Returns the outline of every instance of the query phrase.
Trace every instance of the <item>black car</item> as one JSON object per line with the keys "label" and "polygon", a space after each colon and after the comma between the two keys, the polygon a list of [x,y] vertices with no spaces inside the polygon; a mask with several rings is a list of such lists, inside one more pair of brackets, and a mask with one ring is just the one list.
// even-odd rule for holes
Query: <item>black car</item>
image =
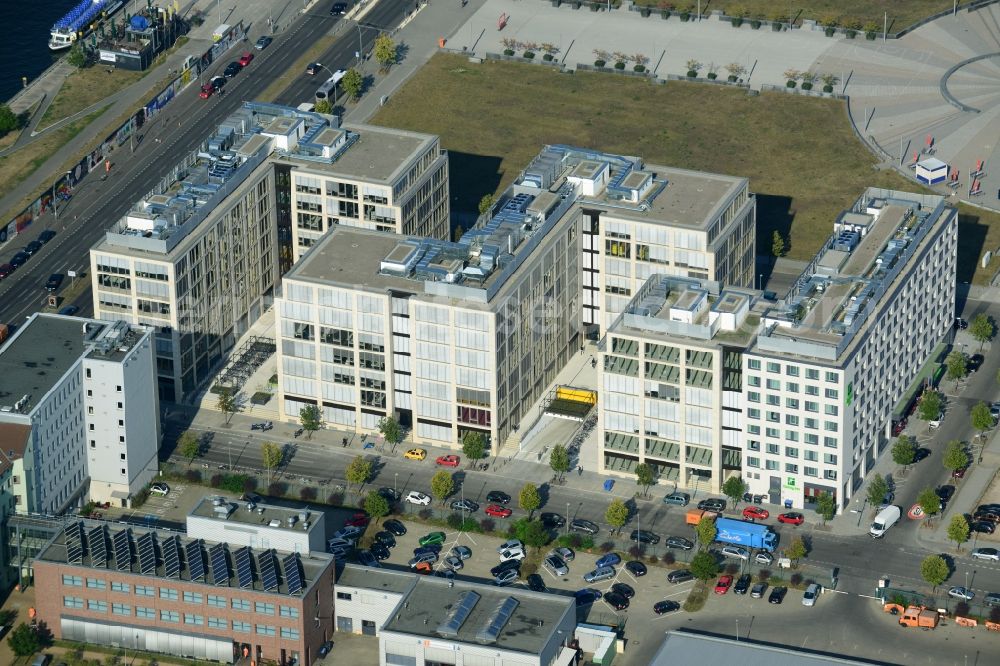
{"label": "black car", "polygon": [[616,593],[621,595],[628,599],[635,597],[635,590],[626,583],[618,582],[612,585],[611,590],[612,593]]}
{"label": "black car", "polygon": [[584,588],[574,593],[574,597],[576,601],[576,606],[585,606],[592,603],[596,600],[601,598],[602,594],[601,592],[592,588]]}
{"label": "black car", "polygon": [[441,552],[442,548],[440,544],[429,544],[424,546],[419,546],[413,549],[413,553],[415,557],[425,553],[433,553],[438,554]]}
{"label": "black car", "polygon": [[674,548],[684,550],[692,550],[694,543],[685,538],[676,536],[671,536],[666,539],[666,546],[669,548]]}
{"label": "black car", "polygon": [[914,463],[919,462],[928,457],[931,453],[929,449],[921,447],[917,449],[914,455]]}
{"label": "black car", "polygon": [[333,4],[330,11],[330,16],[339,16],[345,14],[348,8],[347,3],[342,2],[338,2]]}
{"label": "black car", "polygon": [[964,330],[968,328],[968,321],[963,318],[955,318],[955,328],[959,330]]}
{"label": "black car", "polygon": [[218,92],[224,88],[226,81],[225,76],[213,76],[210,81],[212,87],[214,92]]}
{"label": "black car", "polygon": [[677,584],[693,580],[694,578],[693,574],[688,570],[684,569],[679,569],[668,574],[667,581],[674,584]]}
{"label": "black car", "polygon": [[985,359],[983,355],[978,353],[972,355],[968,358],[967,365],[967,369],[969,373],[973,373],[977,371],[982,365]]}
{"label": "black car", "polygon": [[583,519],[575,519],[570,523],[570,528],[574,531],[582,532],[593,536],[599,532],[599,526],[595,523],[591,521]]}
{"label": "black car", "polygon": [[396,536],[401,536],[407,533],[406,527],[399,521],[395,519],[391,519],[386,521],[383,525],[384,528]]}
{"label": "black car", "polygon": [[50,229],[47,229],[42,231],[39,235],[38,240],[43,244],[48,242],[56,236],[56,232]]}
{"label": "black car", "polygon": [[770,594],[767,601],[771,604],[781,604],[785,595],[787,592],[787,588],[783,586],[779,586],[774,588]]}
{"label": "black car", "polygon": [[1000,504],[984,504],[977,507],[977,512],[985,512],[1000,513]]}
{"label": "black car", "polygon": [[24,250],[29,256],[33,255],[39,251],[42,247],[43,243],[38,240],[33,240],[25,246]]}
{"label": "black car", "polygon": [[255,44],[255,49],[262,50],[266,48],[273,42],[272,38],[268,36],[261,36]]}
{"label": "black car", "polygon": [[750,574],[745,574],[740,576],[733,589],[734,594],[738,594],[742,595],[747,593],[752,581]]}
{"label": "black car", "polygon": [[26,253],[22,251],[14,254],[9,263],[13,268],[17,268],[23,265],[27,262],[30,257],[31,256]]}
{"label": "black car", "polygon": [[521,564],[520,560],[513,559],[501,563],[494,567],[490,571],[491,575],[495,577],[502,572],[508,570],[519,569]]}
{"label": "black car", "polygon": [[329,654],[332,649],[333,645],[333,641],[325,641],[321,646],[318,652],[319,657],[324,657]]}
{"label": "black car", "polygon": [[390,558],[390,550],[386,545],[379,543],[374,543],[370,549],[371,554],[376,560],[381,561]]}
{"label": "black car", "polygon": [[632,531],[630,537],[630,541],[648,544],[658,544],[660,540],[660,536],[648,530],[637,529]]}
{"label": "black car", "polygon": [[655,614],[660,615],[672,612],[679,610],[681,606],[677,601],[665,600],[655,603],[653,609]]}
{"label": "black car", "polygon": [[511,499],[510,495],[501,491],[493,490],[486,495],[486,500],[491,503],[498,503],[504,505],[510,503]]}
{"label": "black car", "polygon": [[996,526],[995,523],[984,521],[975,521],[969,524],[969,528],[971,532],[986,534],[994,534]]}
{"label": "black car", "polygon": [[226,78],[233,78],[241,71],[242,67],[238,62],[234,61],[227,65],[223,73]]}
{"label": "black car", "polygon": [[551,529],[563,527],[566,522],[564,517],[557,513],[545,512],[540,515],[540,520],[545,527]]}
{"label": "black car", "polygon": [[390,503],[398,502],[401,496],[399,492],[392,488],[386,487],[382,487],[376,492]]}
{"label": "black car", "polygon": [[622,595],[614,592],[610,592],[603,595],[603,600],[615,610],[623,610],[629,608],[629,600]]}
{"label": "black car", "polygon": [[387,548],[391,548],[395,547],[396,543],[395,537],[389,531],[378,531],[373,538],[374,543],[382,545]]}
{"label": "black car", "polygon": [[724,511],[727,505],[726,500],[715,498],[709,498],[699,502],[697,506],[699,510],[705,510],[721,512]]}
{"label": "black car", "polygon": [[451,503],[451,509],[456,511],[475,512],[479,509],[479,505],[471,500],[461,499],[460,500],[456,500]]}
{"label": "black car", "polygon": [[542,577],[538,573],[527,576],[527,583],[530,590],[538,592],[546,592],[547,588]]}
{"label": "black car", "polygon": [[956,488],[952,485],[944,485],[939,487],[935,491],[935,493],[938,497],[942,503],[947,503],[954,494]]}
{"label": "black car", "polygon": [[629,571],[634,577],[640,577],[645,576],[648,571],[646,565],[641,562],[633,559],[625,564],[625,569]]}
{"label": "black car", "polygon": [[50,275],[50,276],[45,285],[46,291],[52,292],[57,290],[63,281],[64,277],[63,274],[57,274],[59,273]]}

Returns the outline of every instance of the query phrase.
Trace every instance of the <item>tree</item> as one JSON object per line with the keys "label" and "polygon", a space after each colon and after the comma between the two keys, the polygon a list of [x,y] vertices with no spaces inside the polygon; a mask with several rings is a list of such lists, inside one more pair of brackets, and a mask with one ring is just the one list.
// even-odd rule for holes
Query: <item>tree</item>
{"label": "tree", "polygon": [[973,406],[970,412],[971,423],[974,429],[978,430],[981,434],[990,429],[994,426],[994,419],[988,405],[984,402],[979,402]]}
{"label": "tree", "polygon": [[638,485],[644,489],[644,495],[648,496],[648,489],[656,482],[653,467],[645,463],[640,463],[635,470]]}
{"label": "tree", "polygon": [[606,522],[616,530],[624,526],[628,519],[629,515],[629,510],[622,500],[618,499],[613,499],[607,509],[605,515]]}
{"label": "tree", "polygon": [[794,561],[802,560],[807,554],[807,549],[803,539],[800,537],[795,537],[785,550],[785,555]]}
{"label": "tree", "polygon": [[705,551],[701,551],[694,555],[689,566],[689,569],[694,577],[702,581],[707,581],[713,579],[719,572],[719,564],[713,555]]}
{"label": "tree", "polygon": [[434,474],[430,482],[432,496],[437,499],[443,502],[454,492],[454,481],[452,476],[448,471],[441,470]]}
{"label": "tree", "polygon": [[867,498],[869,503],[875,506],[880,505],[890,490],[885,478],[880,475],[874,475],[868,487],[867,494]]}
{"label": "tree", "polygon": [[570,469],[570,459],[567,448],[563,445],[559,444],[554,446],[550,455],[550,465],[551,469],[562,477]]}
{"label": "tree", "polygon": [[371,462],[360,455],[354,457],[345,470],[345,478],[349,484],[357,484],[359,488],[369,481],[372,475],[373,470],[373,466]]}
{"label": "tree", "polygon": [[312,433],[319,430],[322,426],[321,414],[317,405],[308,405],[301,408],[299,414],[301,427],[306,431],[308,439],[311,439]]}
{"label": "tree", "polygon": [[537,488],[534,484],[528,483],[521,488],[518,498],[520,509],[528,512],[530,521],[534,511],[538,509],[541,505],[541,497]]}
{"label": "tree", "polygon": [[469,461],[476,461],[485,457],[486,447],[486,440],[482,433],[474,431],[469,431],[464,435],[462,449],[464,454]]}
{"label": "tree", "polygon": [[973,318],[969,325],[969,332],[976,341],[980,342],[980,352],[987,341],[990,341],[995,334],[995,325],[991,317],[983,313],[979,313]]}
{"label": "tree", "polygon": [[905,467],[913,463],[915,459],[917,449],[916,442],[910,437],[906,435],[901,435],[893,445],[891,451],[892,458],[895,463]]}
{"label": "tree", "polygon": [[964,515],[959,514],[952,517],[947,530],[948,539],[956,543],[956,549],[960,550],[962,544],[969,540],[970,532],[970,527],[968,522]]}
{"label": "tree", "polygon": [[389,416],[381,418],[377,425],[378,430],[386,443],[390,445],[394,451],[396,446],[403,440],[403,430],[398,421]]}
{"label": "tree", "polygon": [[376,491],[371,491],[366,496],[364,502],[364,510],[368,515],[377,521],[379,519],[389,514],[390,508],[388,500]]}
{"label": "tree", "polygon": [[926,488],[917,496],[917,502],[921,507],[926,515],[930,517],[938,514],[941,510],[941,500],[932,488]]}
{"label": "tree", "polygon": [[784,256],[787,249],[784,239],[778,231],[774,229],[772,236],[772,255],[777,258]]}
{"label": "tree", "polygon": [[698,523],[695,528],[696,535],[699,542],[702,546],[707,546],[713,542],[717,535],[717,528],[714,519],[710,517],[703,517]]}
{"label": "tree", "polygon": [[942,461],[945,468],[951,471],[962,469],[968,466],[970,462],[970,458],[961,441],[957,440],[952,440],[947,443],[943,456]]}
{"label": "tree", "polygon": [[8,639],[8,643],[16,656],[30,656],[42,648],[40,639],[36,630],[25,623],[21,623],[11,633]]}
{"label": "tree", "polygon": [[397,62],[398,54],[397,46],[392,38],[387,34],[383,33],[375,40],[374,51],[375,57],[379,64],[382,70],[387,71],[391,66]]}
{"label": "tree", "polygon": [[22,123],[20,119],[7,104],[0,104],[0,135],[20,128]]}
{"label": "tree", "polygon": [[457,225],[453,232],[453,242],[457,242],[461,239],[464,234],[464,229],[462,225]]}
{"label": "tree", "polygon": [[362,75],[356,69],[352,68],[345,73],[340,82],[341,87],[344,91],[352,100],[356,100],[360,97],[364,82]]}
{"label": "tree", "polygon": [[831,493],[825,492],[819,495],[816,499],[816,512],[820,515],[824,522],[824,524],[835,516],[837,508],[836,501]]}
{"label": "tree", "polygon": [[950,573],[947,562],[939,555],[932,555],[925,558],[921,564],[921,575],[925,581],[935,587],[942,584],[948,577]]}
{"label": "tree", "polygon": [[931,389],[927,389],[922,396],[919,405],[919,417],[926,421],[938,420],[941,416],[942,402],[940,393]]}
{"label": "tree", "polygon": [[512,525],[514,536],[529,546],[537,548],[541,548],[548,544],[552,538],[549,532],[545,527],[540,520],[532,520],[528,518],[523,518],[516,521]]}
{"label": "tree", "polygon": [[747,487],[743,479],[737,476],[732,476],[723,483],[722,492],[733,501],[734,505],[738,504],[745,492],[747,492]]}
{"label": "tree", "polygon": [[969,359],[963,352],[957,351],[952,351],[946,358],[946,375],[948,379],[957,382],[967,376],[969,371],[968,366]]}
{"label": "tree", "polygon": [[261,450],[262,462],[267,472],[268,478],[268,485],[270,485],[273,471],[281,465],[284,456],[281,447],[272,442],[264,442],[261,446]]}
{"label": "tree", "polygon": [[184,457],[189,459],[189,466],[193,459],[199,455],[201,451],[201,443],[198,435],[191,431],[185,431],[180,436],[177,443],[178,452]]}
{"label": "tree", "polygon": [[333,105],[329,99],[324,99],[314,102],[314,112],[322,114],[332,114],[333,110]]}
{"label": "tree", "polygon": [[224,389],[218,394],[217,405],[217,409],[224,414],[227,426],[230,422],[232,415],[238,411],[238,405],[235,393],[235,390]]}
{"label": "tree", "polygon": [[494,194],[490,193],[483,196],[480,201],[478,205],[478,210],[481,216],[487,213],[492,209],[495,202],[495,198]]}
{"label": "tree", "polygon": [[70,65],[79,69],[80,69],[86,66],[88,62],[88,57],[83,48],[82,40],[74,43],[66,58],[66,62]]}

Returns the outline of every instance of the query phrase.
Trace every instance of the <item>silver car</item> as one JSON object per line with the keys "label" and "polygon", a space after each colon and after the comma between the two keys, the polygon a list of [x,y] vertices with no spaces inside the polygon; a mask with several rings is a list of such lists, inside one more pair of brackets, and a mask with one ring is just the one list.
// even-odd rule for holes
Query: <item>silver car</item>
{"label": "silver car", "polygon": [[495,577],[494,583],[499,586],[509,585],[517,580],[519,573],[517,569],[509,569],[498,572]]}
{"label": "silver car", "polygon": [[543,565],[553,576],[563,576],[569,573],[568,565],[557,555],[550,555],[543,561]]}
{"label": "silver car", "polygon": [[801,603],[805,606],[814,606],[819,593],[819,586],[814,583],[809,585],[806,589]]}
{"label": "silver car", "polygon": [[731,557],[740,559],[745,561],[750,559],[750,553],[746,548],[735,546],[727,546],[722,548],[721,553],[726,557]]}
{"label": "silver car", "polygon": [[603,566],[595,569],[583,575],[584,580],[588,583],[593,583],[611,579],[615,577],[617,571],[611,566]]}

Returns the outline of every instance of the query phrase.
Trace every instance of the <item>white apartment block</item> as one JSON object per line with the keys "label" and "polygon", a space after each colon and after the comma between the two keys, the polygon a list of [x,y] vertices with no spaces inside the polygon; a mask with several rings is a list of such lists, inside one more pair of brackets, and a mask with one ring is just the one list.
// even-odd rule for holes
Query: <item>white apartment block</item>
{"label": "white apartment block", "polygon": [[[174,402],[192,397],[213,375],[251,325],[271,307],[278,280],[304,247],[333,225],[354,224],[374,229],[381,225],[447,234],[448,204],[446,159],[434,137],[367,127],[340,127],[334,118],[274,105],[245,102],[196,150],[184,157],[160,183],[113,226],[90,252],[95,318],[147,325],[156,328],[156,362],[160,399]],[[323,219],[313,228],[313,214]]]}
{"label": "white apartment block", "polygon": [[756,298],[752,292],[735,289],[715,291],[713,282],[653,274],[609,328],[601,346],[598,380],[599,394],[598,440],[600,473],[635,478],[636,465],[650,465],[660,483],[718,494],[727,477],[740,474],[743,399],[741,378],[743,350],[756,333],[759,316],[750,312]]}
{"label": "white apartment block", "polygon": [[833,493],[841,510],[846,507],[889,443],[892,412],[938,345],[950,334],[955,310],[957,239],[957,212],[941,197],[870,188],[835,223],[834,234],[801,275],[782,304],[764,312],[759,335],[744,355],[745,429],[743,476],[753,494],[768,494],[773,503],[789,501],[799,509],[823,492]]}
{"label": "white apartment block", "polygon": [[18,512],[58,514],[91,500],[127,507],[131,497],[151,481],[157,470],[157,451],[160,439],[152,330],[119,322],[106,322],[36,313],[0,349],[0,374],[5,378],[0,393],[0,447],[13,453],[12,492]]}

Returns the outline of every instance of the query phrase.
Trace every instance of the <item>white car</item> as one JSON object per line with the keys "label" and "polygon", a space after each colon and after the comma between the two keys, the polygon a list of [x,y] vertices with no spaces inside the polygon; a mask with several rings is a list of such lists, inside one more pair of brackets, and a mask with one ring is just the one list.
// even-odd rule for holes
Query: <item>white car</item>
{"label": "white car", "polygon": [[524,550],[524,544],[518,539],[509,539],[500,545],[497,549],[497,553],[501,553],[506,550],[517,549]]}
{"label": "white car", "polygon": [[157,482],[150,485],[150,493],[156,495],[167,496],[169,493],[169,486],[165,483]]}
{"label": "white car", "polygon": [[721,553],[726,557],[731,557],[740,559],[745,561],[749,560],[750,554],[746,548],[735,546],[727,546],[722,548]]}
{"label": "white car", "polygon": [[962,599],[968,601],[974,598],[975,594],[974,592],[962,586],[958,586],[948,589],[948,595],[954,598]]}
{"label": "white car", "polygon": [[1000,551],[995,548],[978,548],[971,553],[971,557],[975,559],[998,562],[1000,559]]}
{"label": "white car", "polygon": [[522,561],[525,557],[525,551],[521,548],[513,548],[511,549],[505,550],[500,553],[499,552],[500,562],[505,562],[511,560]]}
{"label": "white car", "polygon": [[410,491],[404,498],[405,501],[412,504],[425,506],[430,504],[431,500],[430,496],[427,495],[418,491]]}
{"label": "white car", "polygon": [[766,551],[759,551],[754,557],[755,563],[767,566],[769,566],[773,563],[774,559],[773,555],[772,555]]}
{"label": "white car", "polygon": [[819,586],[814,583],[809,585],[806,589],[801,603],[805,606],[814,606],[820,591]]}

